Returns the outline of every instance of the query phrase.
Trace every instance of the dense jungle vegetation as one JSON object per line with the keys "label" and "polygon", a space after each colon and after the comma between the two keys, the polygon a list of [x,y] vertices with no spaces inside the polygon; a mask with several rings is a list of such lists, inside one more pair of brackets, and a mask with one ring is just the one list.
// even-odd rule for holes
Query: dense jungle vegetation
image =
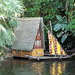
{"label": "dense jungle vegetation", "polygon": [[[70,50],[75,49],[75,0],[61,0],[63,1],[59,0],[0,0],[0,57],[3,53],[3,48],[10,48],[10,47],[12,44],[15,37],[14,32],[13,33],[15,26],[16,28],[17,24],[16,18],[20,16],[21,17],[37,17],[42,16],[44,21],[44,23],[50,30],[50,26],[49,21],[53,22],[52,23],[53,30],[53,34],[57,37],[60,42],[65,50]],[[48,49],[48,38],[47,33],[48,33],[46,29],[44,27],[45,33],[45,37],[46,49]]]}

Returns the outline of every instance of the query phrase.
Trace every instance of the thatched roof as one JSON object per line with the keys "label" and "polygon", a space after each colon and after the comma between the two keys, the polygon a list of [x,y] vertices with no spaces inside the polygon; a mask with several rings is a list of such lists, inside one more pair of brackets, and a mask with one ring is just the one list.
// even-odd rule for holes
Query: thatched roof
{"label": "thatched roof", "polygon": [[34,42],[37,34],[38,28],[39,30],[40,18],[38,17],[36,18],[26,18],[18,19],[19,23],[19,25],[15,30],[16,39],[13,44],[12,47],[12,49],[20,50],[24,50],[29,51],[33,50],[33,48]]}

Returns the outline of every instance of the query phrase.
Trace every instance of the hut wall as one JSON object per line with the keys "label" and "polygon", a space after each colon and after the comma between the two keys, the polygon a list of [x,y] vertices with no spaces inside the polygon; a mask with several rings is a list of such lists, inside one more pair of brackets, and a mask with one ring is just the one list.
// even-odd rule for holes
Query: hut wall
{"label": "hut wall", "polygon": [[16,51],[18,50],[12,50],[12,54],[15,56],[21,56],[21,50]]}
{"label": "hut wall", "polygon": [[31,51],[21,51],[21,56],[23,56],[27,55],[31,56]]}
{"label": "hut wall", "polygon": [[12,50],[12,54],[15,56],[23,56],[27,55],[31,56],[31,51],[25,51],[21,50],[15,51],[17,50]]}
{"label": "hut wall", "polygon": [[31,57],[32,56],[39,57],[40,56],[44,56],[44,49],[42,48],[35,48],[37,49],[33,49]]}
{"label": "hut wall", "polygon": [[17,50],[12,50],[12,54],[15,56],[24,56],[25,58],[25,55],[33,56],[37,57],[40,56],[44,56],[44,49],[42,48],[35,48],[37,49],[33,49],[33,51],[25,51],[21,50],[15,51]]}

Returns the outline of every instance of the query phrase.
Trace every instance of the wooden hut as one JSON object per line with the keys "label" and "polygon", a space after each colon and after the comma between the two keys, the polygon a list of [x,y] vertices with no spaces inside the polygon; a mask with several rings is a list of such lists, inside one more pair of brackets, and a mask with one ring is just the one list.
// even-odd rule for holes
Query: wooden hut
{"label": "wooden hut", "polygon": [[13,44],[12,47],[12,54],[15,56],[21,57],[25,57],[26,55],[33,56],[37,57],[45,55],[44,54],[44,47],[45,49],[44,36],[43,23],[43,19],[39,17],[36,17],[32,18],[22,18],[18,19],[18,23],[19,25],[15,30],[16,39]]}

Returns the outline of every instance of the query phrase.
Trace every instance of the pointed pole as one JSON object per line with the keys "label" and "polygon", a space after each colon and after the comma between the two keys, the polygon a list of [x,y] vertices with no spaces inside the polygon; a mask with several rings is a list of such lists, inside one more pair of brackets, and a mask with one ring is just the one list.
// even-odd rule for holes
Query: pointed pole
{"label": "pointed pole", "polygon": [[[50,20],[50,25],[52,36],[53,43],[54,49],[55,52],[55,46],[54,42],[53,33],[51,21]],[[56,56],[56,51],[55,53],[55,58]]]}

